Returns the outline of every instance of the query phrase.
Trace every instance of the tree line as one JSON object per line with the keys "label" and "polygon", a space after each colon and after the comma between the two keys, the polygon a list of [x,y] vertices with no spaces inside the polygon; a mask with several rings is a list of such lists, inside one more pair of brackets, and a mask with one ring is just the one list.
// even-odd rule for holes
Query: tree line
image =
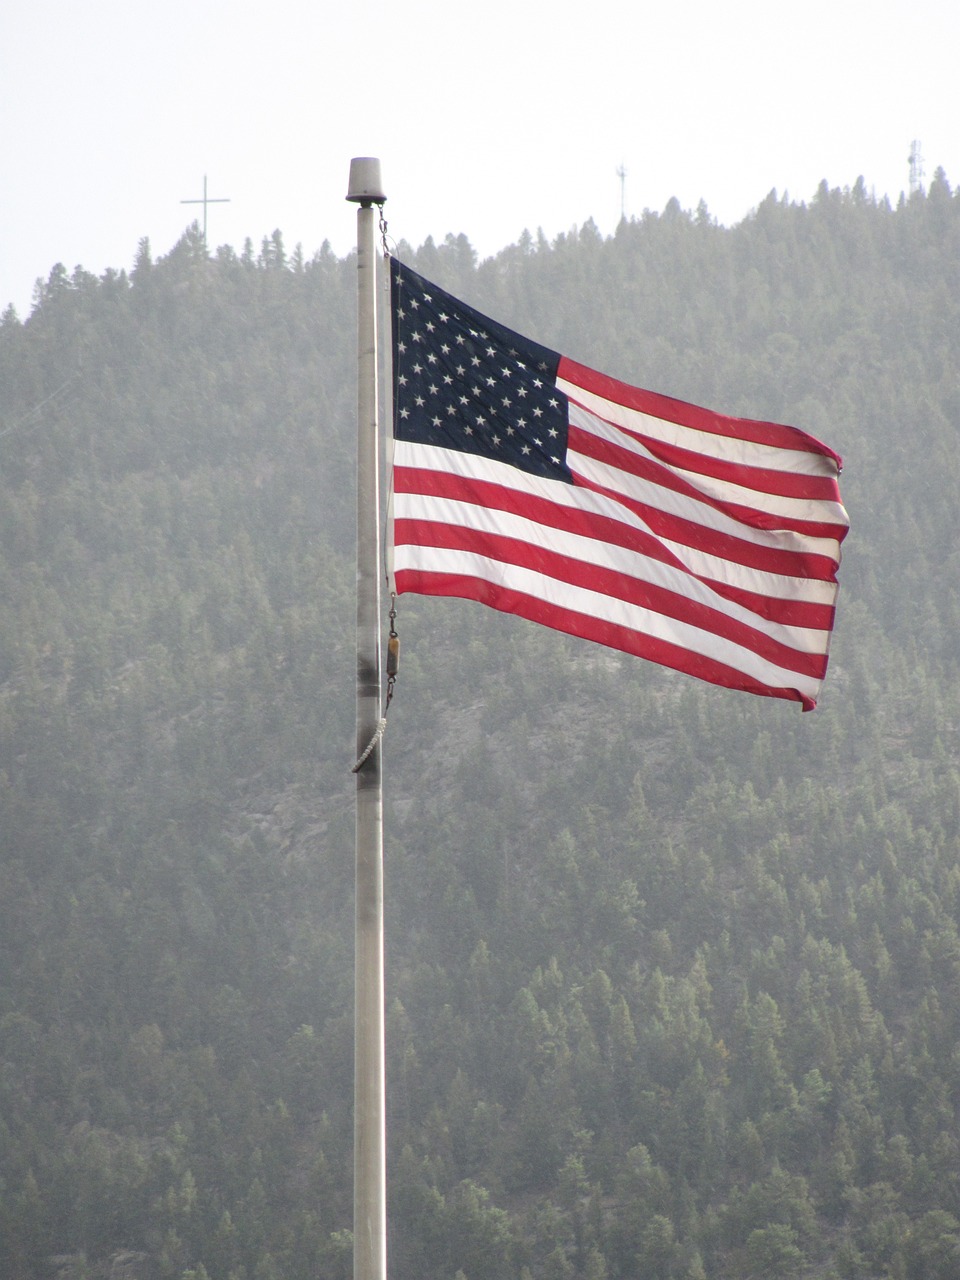
{"label": "tree line", "polygon": [[[772,192],[742,224],[720,227],[706,209],[648,211],[603,238],[590,223],[552,241],[532,234],[481,263],[464,236],[398,250],[416,269],[516,329],[622,379],[734,414],[792,422],[840,449],[850,519],[831,668],[817,713],[715,689],[462,602],[399,598],[403,661],[385,743],[390,1271],[434,1280],[785,1277],[954,1277],[960,1266],[957,1027],[960,984],[959,562],[952,543],[960,420],[960,199],[940,170],[928,189],[890,206],[857,183],[796,204]],[[286,250],[281,235],[210,253],[195,227],[164,257],[142,241],[130,272],[51,271],[24,322],[8,307],[0,329],[0,1268],[12,1280],[338,1280],[352,1269],[353,526],[355,259]]]}

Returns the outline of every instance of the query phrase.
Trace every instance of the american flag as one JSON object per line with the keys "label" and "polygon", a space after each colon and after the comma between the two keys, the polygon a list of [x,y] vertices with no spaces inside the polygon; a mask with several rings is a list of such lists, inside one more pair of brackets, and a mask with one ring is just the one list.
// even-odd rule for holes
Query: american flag
{"label": "american flag", "polygon": [[728,687],[815,705],[826,670],[836,600],[840,545],[849,525],[838,489],[840,457],[795,427],[725,416],[625,384],[578,364],[488,318],[391,258],[394,404],[392,495],[392,572],[396,591],[468,598]]}

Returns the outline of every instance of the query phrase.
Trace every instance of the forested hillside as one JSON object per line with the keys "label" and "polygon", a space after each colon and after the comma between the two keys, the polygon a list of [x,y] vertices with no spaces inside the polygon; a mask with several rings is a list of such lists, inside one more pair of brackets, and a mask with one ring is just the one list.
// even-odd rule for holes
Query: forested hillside
{"label": "forested hillside", "polygon": [[[390,1271],[397,1280],[733,1280],[753,1276],[954,1280],[960,1272],[960,559],[954,533],[960,486],[960,198],[942,174],[894,209],[857,185],[794,204],[773,194],[734,228],[672,203],[601,237],[590,223],[553,242],[531,236],[479,265],[465,237],[399,251],[419,271],[520,331],[623,379],[729,413],[790,422],[844,454],[843,495],[851,517],[831,667],[817,712],[708,686],[463,602],[400,597],[401,673],[385,739]],[[0,1271],[7,1280],[338,1280],[351,1275],[353,913],[355,260],[287,251],[279,231],[256,249],[208,251],[194,227],[162,258],[142,241],[133,268],[99,277],[55,266],[24,323],[8,308],[0,330]]]}

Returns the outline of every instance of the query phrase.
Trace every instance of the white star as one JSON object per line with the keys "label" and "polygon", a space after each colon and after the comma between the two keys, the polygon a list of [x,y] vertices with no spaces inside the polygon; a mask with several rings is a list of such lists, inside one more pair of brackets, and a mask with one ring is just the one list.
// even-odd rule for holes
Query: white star
{"label": "white star", "polygon": [[418,395],[415,399],[415,402],[418,407],[422,407],[425,402],[423,397]]}
{"label": "white star", "polygon": [[410,306],[415,310],[419,308],[419,304],[415,298],[410,299]]}
{"label": "white star", "polygon": [[413,341],[418,343],[422,341],[421,334],[417,331],[413,331],[411,335]]}
{"label": "white star", "polygon": [[554,408],[558,408],[558,403],[557,399],[552,397],[548,402],[550,407]]}
{"label": "white star", "polygon": [[521,451],[524,456],[528,455],[532,452],[529,445],[523,445]]}
{"label": "white star", "polygon": [[429,392],[433,395],[436,395],[438,391],[438,387],[435,383],[431,383],[428,388]]}
{"label": "white star", "polygon": [[541,380],[537,378],[533,379],[533,384],[537,389],[541,388],[543,384]]}
{"label": "white star", "polygon": [[435,326],[432,321],[428,321],[425,326],[428,332],[434,332]]}
{"label": "white star", "polygon": [[434,416],[431,421],[435,427],[439,427],[442,425],[442,421],[439,416]]}
{"label": "white star", "polygon": [[518,394],[521,398],[525,398],[527,394],[526,388],[521,385],[518,389]]}
{"label": "white star", "polygon": [[542,416],[542,409],[538,407],[533,407],[533,413],[536,418]]}
{"label": "white star", "polygon": [[409,411],[405,408],[400,409],[400,417],[405,419],[409,417]]}

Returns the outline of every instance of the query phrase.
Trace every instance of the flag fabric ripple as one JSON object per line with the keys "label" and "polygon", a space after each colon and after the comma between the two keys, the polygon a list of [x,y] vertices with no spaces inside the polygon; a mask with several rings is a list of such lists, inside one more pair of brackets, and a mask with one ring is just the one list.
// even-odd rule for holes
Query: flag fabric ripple
{"label": "flag fabric ripple", "polygon": [[584,367],[482,315],[391,258],[394,408],[392,491],[392,573],[396,591],[467,598],[724,686],[815,706],[826,670],[836,602],[840,546],[849,524],[839,495],[840,456],[807,434],[790,426],[733,418],[634,387]]}

